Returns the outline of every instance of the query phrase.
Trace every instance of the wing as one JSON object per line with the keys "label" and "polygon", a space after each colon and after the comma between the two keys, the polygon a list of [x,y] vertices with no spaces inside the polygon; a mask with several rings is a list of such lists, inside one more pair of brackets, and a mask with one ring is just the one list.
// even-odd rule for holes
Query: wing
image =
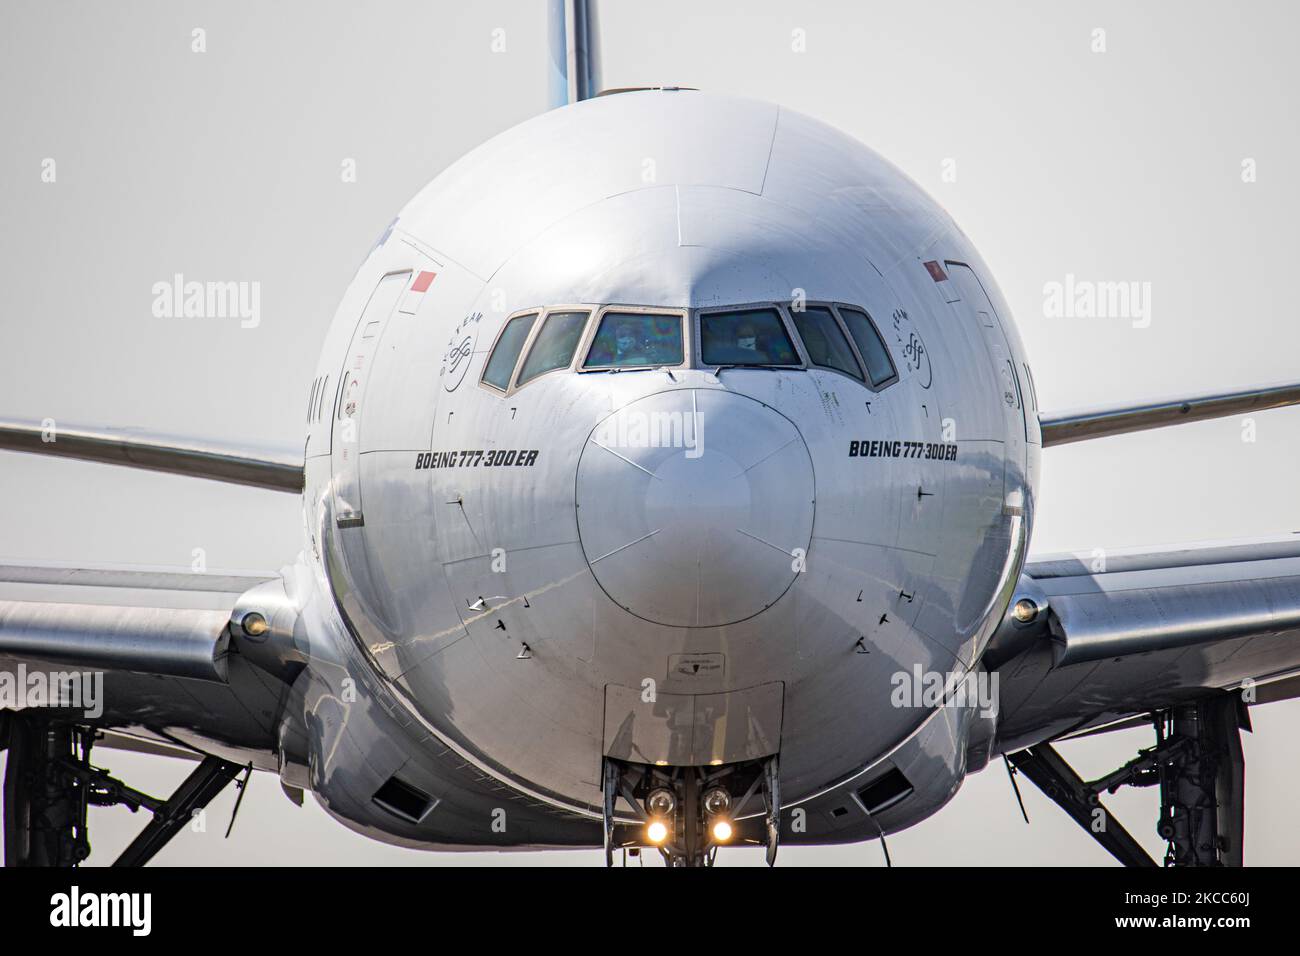
{"label": "wing", "polygon": [[984,661],[998,674],[1000,705],[997,751],[1005,753],[1097,727],[1122,724],[1132,718],[1216,691],[1256,684],[1252,697],[1257,704],[1300,694],[1300,534],[1284,538],[1172,548],[1044,558],[1027,564],[1012,602],[1031,601],[1038,610],[1032,622],[1020,623],[1011,614],[992,641]]}
{"label": "wing", "polygon": [[1177,424],[1205,420],[1248,412],[1300,404],[1300,382],[1255,387],[1229,392],[1157,400],[1134,404],[1082,409],[1056,413],[1043,413],[1039,415],[1043,447],[1063,444]]}
{"label": "wing", "polygon": [[301,493],[303,488],[303,455],[284,451],[237,449],[216,444],[124,430],[109,430],[15,421],[0,421],[0,449],[76,459],[209,479],[292,493]]}
{"label": "wing", "polygon": [[260,647],[273,648],[294,629],[296,613],[287,597],[282,573],[197,573],[175,570],[49,565],[0,565],[0,692],[0,709],[47,704],[58,674],[76,674],[78,721],[109,732],[105,744],[125,748],[216,754],[234,762],[273,770],[277,721],[295,671],[281,660],[231,652],[231,629],[244,626],[246,613],[255,608],[268,623]]}
{"label": "wing", "polygon": [[[1039,609],[1032,622],[1021,623],[1010,613],[984,655],[984,665],[998,673],[1001,705],[998,749],[1005,752],[1111,723],[1122,724],[1138,715],[1252,680],[1262,685],[1254,692],[1258,702],[1294,695],[1300,672],[1300,536],[1266,540],[1048,558],[1027,563],[1011,607],[1026,599]],[[1189,422],[1300,404],[1300,383],[1284,383],[1216,393],[1039,415],[1044,448]]]}

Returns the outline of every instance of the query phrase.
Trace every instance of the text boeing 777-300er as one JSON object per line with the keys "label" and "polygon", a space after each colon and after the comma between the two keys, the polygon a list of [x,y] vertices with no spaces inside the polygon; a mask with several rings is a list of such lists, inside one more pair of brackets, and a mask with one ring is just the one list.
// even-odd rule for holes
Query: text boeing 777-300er
{"label": "text boeing 777-300er", "polygon": [[[0,446],[242,483],[302,495],[305,545],[298,562],[267,577],[15,564],[0,569],[0,672],[104,671],[102,713],[92,718],[69,707],[4,711],[6,863],[75,864],[86,856],[85,805],[142,800],[89,764],[92,743],[200,758],[189,776],[120,858],[141,864],[246,766],[278,775],[291,797],[310,791],[337,820],[378,840],[429,848],[658,847],[670,865],[712,864],[719,846],[840,843],[878,838],[934,815],[970,774],[1000,755],[1051,795],[1124,863],[1153,862],[1114,819],[1097,833],[1098,793],[1122,784],[1161,780],[1160,831],[1178,865],[1242,862],[1242,728],[1252,703],[1300,695],[1300,541],[1284,539],[1112,555],[1101,568],[1068,558],[1027,563],[1042,447],[1300,401],[1300,385],[1277,386],[1051,416],[1039,411],[1030,363],[990,271],[960,229],[918,186],[865,146],[815,120],[763,103],[663,87],[593,97],[587,5],[568,3],[566,67],[574,101],[503,133],[448,168],[403,209],[356,273],[341,302],[305,396],[305,453],[284,460],[186,442],[4,422]],[[1154,721],[1157,749],[1099,782],[1083,782],[1050,745],[1063,736]]]}

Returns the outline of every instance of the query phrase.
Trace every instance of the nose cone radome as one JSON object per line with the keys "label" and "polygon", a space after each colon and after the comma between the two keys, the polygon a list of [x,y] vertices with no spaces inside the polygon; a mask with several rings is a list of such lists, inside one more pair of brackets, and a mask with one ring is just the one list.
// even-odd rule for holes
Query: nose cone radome
{"label": "nose cone radome", "polygon": [[801,435],[788,419],[756,400],[717,390],[683,389],[659,393],[628,405],[599,424],[582,451],[577,478],[578,527],[584,553],[596,579],[612,600],[641,618],[666,625],[696,627],[724,625],[749,618],[774,603],[792,585],[809,544],[813,520],[814,479],[810,457]]}

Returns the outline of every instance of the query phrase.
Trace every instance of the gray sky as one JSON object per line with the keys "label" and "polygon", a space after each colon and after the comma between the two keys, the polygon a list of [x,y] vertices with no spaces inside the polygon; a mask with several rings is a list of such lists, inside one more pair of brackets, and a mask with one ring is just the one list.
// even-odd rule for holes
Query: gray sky
{"label": "gray sky", "polygon": [[[0,416],[132,427],[246,444],[300,446],[302,405],[327,323],[357,264],[403,203],[458,155],[546,107],[544,4],[530,0],[479,3],[9,2],[0,9],[0,270],[0,317],[10,360],[0,381]],[[885,154],[945,205],[984,254],[1013,310],[1031,358],[1042,406],[1052,409],[1294,379],[1300,334],[1289,290],[1300,205],[1300,139],[1292,101],[1300,76],[1293,49],[1300,13],[1293,4],[949,2],[906,4],[751,2],[603,4],[604,86],[676,84],[770,100],[833,123]],[[1258,414],[1252,443],[1236,418],[1047,450],[1034,551],[1074,551],[1300,531],[1296,481],[1300,409]],[[78,463],[0,454],[1,558],[189,566],[193,549],[204,548],[209,568],[276,568],[299,550],[300,504],[287,496]],[[171,864],[325,863],[593,864],[599,853],[448,855],[393,849],[351,834],[313,805],[292,807],[272,777],[256,777],[231,840],[222,840],[234,793],[215,801],[207,834],[184,833],[158,859]],[[1033,826],[1023,826],[1000,761],[972,778],[943,812],[889,841],[896,864],[1106,864],[1110,859],[1030,786],[1024,790]],[[1248,739],[1247,860],[1258,865],[1300,861],[1288,794],[1297,784],[1299,702],[1259,707]],[[192,279],[261,283],[261,323],[154,318],[152,285],[179,272]],[[1079,279],[1151,283],[1151,322],[1045,317],[1044,284]],[[1152,741],[1144,730],[1066,746],[1085,777],[1113,769]],[[98,760],[142,790],[164,793],[189,770],[162,760],[98,751]],[[93,862],[108,862],[145,820],[116,808],[92,812]],[[1154,791],[1122,792],[1109,805],[1157,857]],[[784,864],[880,864],[878,845],[782,850]],[[759,854],[731,850],[723,862],[761,864]],[[194,29],[206,30],[206,53],[192,53]],[[1254,159],[1258,181],[1242,182],[1245,159]],[[341,181],[344,161],[355,160],[356,182]],[[42,182],[44,160],[54,159],[56,181]],[[491,52],[496,29],[504,30],[505,52]]]}

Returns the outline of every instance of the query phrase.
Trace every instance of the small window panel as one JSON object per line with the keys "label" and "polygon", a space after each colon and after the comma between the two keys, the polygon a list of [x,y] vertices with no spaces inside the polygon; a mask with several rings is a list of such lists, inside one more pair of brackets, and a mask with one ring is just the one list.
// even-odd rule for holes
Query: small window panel
{"label": "small window panel", "polygon": [[549,312],[521,368],[517,384],[522,385],[547,372],[567,367],[572,360],[589,318],[588,311]]}
{"label": "small window panel", "polygon": [[792,312],[795,325],[812,365],[841,372],[862,382],[863,376],[852,349],[839,324],[830,310],[823,307],[808,306],[804,310]]}
{"label": "small window panel", "polygon": [[583,369],[648,368],[680,365],[684,360],[681,315],[607,311],[603,316],[584,363]]}
{"label": "small window panel", "polygon": [[802,364],[777,310],[772,308],[762,308],[700,314],[701,357],[703,364],[713,366],[763,367],[768,366],[798,366]]}
{"label": "small window panel", "polygon": [[897,376],[890,354],[874,325],[866,313],[854,308],[840,307],[839,311],[864,361],[871,384],[878,388],[894,380]]}
{"label": "small window panel", "polygon": [[516,363],[537,317],[537,313],[516,316],[509,320],[497,341],[489,358],[482,378],[483,382],[504,392],[508,390]]}

